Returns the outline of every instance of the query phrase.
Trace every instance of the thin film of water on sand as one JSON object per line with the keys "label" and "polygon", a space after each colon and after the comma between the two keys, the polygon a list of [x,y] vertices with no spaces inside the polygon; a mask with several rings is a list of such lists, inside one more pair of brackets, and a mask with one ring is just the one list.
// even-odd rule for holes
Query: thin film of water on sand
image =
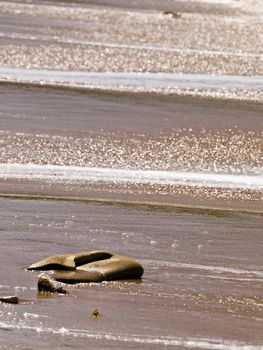
{"label": "thin film of water on sand", "polygon": [[[262,299],[260,295],[263,272],[261,265],[261,238],[262,216],[252,215],[254,224],[251,228],[251,215],[224,212],[188,211],[150,206],[131,206],[45,201],[1,200],[2,212],[1,251],[1,264],[9,263],[12,273],[6,269],[2,278],[9,283],[1,285],[1,292],[13,290],[22,298],[31,303],[18,306],[1,305],[1,340],[3,345],[13,343],[31,348],[36,341],[39,348],[44,348],[47,342],[60,349],[73,346],[84,348],[89,344],[94,348],[106,349],[110,347],[119,348],[134,346],[146,349],[169,347],[207,349],[259,349],[261,345]],[[88,244],[90,249],[109,249],[134,256],[142,262],[145,268],[145,275],[142,283],[113,282],[89,285],[66,286],[70,296],[37,297],[36,281],[37,275],[20,269],[43,256],[61,251],[68,252],[80,250]],[[94,320],[91,313],[95,307],[100,309],[101,318]]]}
{"label": "thin film of water on sand", "polygon": [[[262,7],[258,1],[225,1],[222,5],[212,1],[142,1],[138,4],[112,1],[82,3],[52,3],[40,0],[29,3],[0,1],[0,107],[0,194],[9,198],[0,198],[0,260],[2,268],[0,294],[15,294],[25,301],[20,305],[0,304],[0,349],[66,349],[70,348],[121,349],[125,348],[148,349],[172,348],[181,349],[258,350],[263,348],[262,327],[262,172],[263,156],[262,133]],[[123,281],[99,284],[68,286],[69,296],[56,295],[45,297],[37,294],[37,275],[24,270],[30,264],[52,254],[69,253],[94,249],[105,249],[137,258],[146,269],[142,281]],[[97,307],[101,316],[95,319],[91,313]]]}

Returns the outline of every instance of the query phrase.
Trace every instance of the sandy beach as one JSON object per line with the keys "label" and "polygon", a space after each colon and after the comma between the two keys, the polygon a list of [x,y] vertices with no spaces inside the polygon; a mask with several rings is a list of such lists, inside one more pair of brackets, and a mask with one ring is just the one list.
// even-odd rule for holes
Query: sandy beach
{"label": "sandy beach", "polygon": [[[2,270],[1,293],[15,293],[30,303],[21,305],[0,305],[1,348],[6,349],[15,346],[20,349],[50,346],[57,349],[92,347],[96,349],[122,348],[155,349],[165,348],[188,349],[260,349],[262,342],[261,328],[262,320],[262,277],[261,254],[262,216],[250,214],[184,210],[143,206],[38,200],[13,200],[1,199],[1,263],[10,267]],[[83,247],[91,249],[102,248],[132,256],[143,264],[145,272],[142,282],[112,282],[100,284],[63,285],[70,294],[66,296],[38,296],[36,286],[37,274],[22,270],[34,261],[59,252],[83,251]],[[102,317],[94,319],[91,314],[94,308],[99,308]]]}
{"label": "sandy beach", "polygon": [[[262,255],[263,152],[262,17],[263,11],[261,1],[157,1],[81,0],[72,2],[36,0],[26,2],[9,0],[0,2],[0,249],[1,272],[0,296],[17,295],[22,302],[18,305],[0,303],[0,349],[130,349],[158,349],[259,350],[263,348],[262,326],[263,314],[262,286],[263,278]],[[71,285],[63,284],[69,295],[44,295],[37,292],[38,272],[28,272],[26,266],[54,254],[73,253],[98,249],[129,256],[139,261],[145,269],[142,281],[122,281]],[[99,310],[100,317],[91,316],[95,309]]]}

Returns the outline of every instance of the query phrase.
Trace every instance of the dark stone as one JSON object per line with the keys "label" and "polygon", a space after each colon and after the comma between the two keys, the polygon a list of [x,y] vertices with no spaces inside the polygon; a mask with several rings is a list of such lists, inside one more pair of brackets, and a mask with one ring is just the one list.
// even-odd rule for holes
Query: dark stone
{"label": "dark stone", "polygon": [[19,298],[16,296],[2,296],[4,297],[0,297],[0,302],[5,303],[14,304],[18,304],[19,302]]}
{"label": "dark stone", "polygon": [[40,277],[38,281],[38,290],[39,292],[48,293],[68,294],[68,292],[61,287],[57,288],[55,286],[48,278],[44,277]]}
{"label": "dark stone", "polygon": [[97,317],[101,316],[100,312],[98,308],[94,309],[92,312],[92,316],[95,318],[99,318]]}

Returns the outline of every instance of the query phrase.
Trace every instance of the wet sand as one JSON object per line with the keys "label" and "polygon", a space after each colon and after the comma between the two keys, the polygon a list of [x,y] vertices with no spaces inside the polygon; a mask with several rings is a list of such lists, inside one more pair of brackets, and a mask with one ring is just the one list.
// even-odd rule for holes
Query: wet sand
{"label": "wet sand", "polygon": [[[129,349],[168,349],[261,350],[263,346],[262,328],[263,312],[262,287],[263,278],[262,257],[263,144],[262,131],[262,87],[259,80],[262,73],[262,7],[258,1],[225,1],[221,3],[197,1],[122,1],[116,0],[64,2],[35,0],[28,3],[17,1],[0,1],[0,252],[1,273],[0,295],[16,295],[27,302],[17,305],[0,304],[0,349]],[[26,271],[26,266],[54,254],[72,253],[95,249],[104,249],[138,259],[146,269],[142,281],[122,281],[98,284],[62,285],[71,294],[43,296],[37,293],[37,273]],[[158,90],[163,82],[153,83],[150,73],[175,73],[170,84],[173,91]],[[116,86],[98,86],[82,72],[90,72],[100,83],[105,72],[111,72]],[[72,86],[63,87],[63,75],[74,75]],[[162,12],[170,10],[180,12],[176,19]],[[51,73],[47,82],[36,76],[47,74],[48,69]],[[175,88],[180,73],[184,87]],[[91,312],[97,308],[102,315],[94,319]],[[202,90],[197,84],[197,74],[201,74]],[[121,79],[131,90],[119,86]],[[19,74],[29,74],[24,81]]]}
{"label": "wet sand", "polygon": [[[14,347],[21,349],[45,348],[49,346],[55,349],[77,348],[82,350],[88,346],[97,349],[122,348],[155,349],[165,348],[188,349],[260,349],[262,345],[262,258],[262,216],[237,213],[168,209],[143,206],[34,200],[11,200],[1,199],[1,265],[9,267],[2,269],[0,290],[2,294],[14,293],[32,304],[16,305],[0,304],[1,345],[3,349]],[[89,285],[63,286],[71,293],[67,296],[37,296],[37,274],[22,270],[28,265],[51,254],[81,251],[89,249],[107,249],[137,258],[146,269],[141,283],[115,282]],[[91,314],[98,307],[102,316],[94,320]]]}
{"label": "wet sand", "polygon": [[[2,349],[67,348],[121,349],[125,348],[150,349],[174,348],[178,349],[259,350],[263,345],[261,330],[262,320],[262,191],[258,190],[204,187],[148,185],[110,182],[52,181],[44,181],[37,177],[30,180],[16,178],[15,172],[13,180],[1,177],[0,186],[0,208],[1,263],[2,267],[0,290],[1,295],[15,294],[29,303],[18,305],[0,304],[0,322],[1,344]],[[50,165],[69,166],[109,166],[130,169],[180,169],[205,172],[215,162],[222,172],[234,174],[261,171],[262,135],[258,130],[261,120],[260,116],[261,104],[241,101],[223,101],[185,97],[138,93],[95,92],[4,83],[1,87],[1,163]],[[67,296],[54,295],[44,297],[37,294],[37,274],[25,271],[26,266],[50,255],[95,249],[103,249],[130,256],[139,260],[146,269],[141,283],[132,281],[70,286],[65,284],[64,288],[71,293]],[[96,307],[102,315],[95,319],[91,314]],[[203,153],[196,150],[197,143],[203,144]],[[185,162],[178,155],[185,155]],[[223,157],[218,156],[227,150]]]}

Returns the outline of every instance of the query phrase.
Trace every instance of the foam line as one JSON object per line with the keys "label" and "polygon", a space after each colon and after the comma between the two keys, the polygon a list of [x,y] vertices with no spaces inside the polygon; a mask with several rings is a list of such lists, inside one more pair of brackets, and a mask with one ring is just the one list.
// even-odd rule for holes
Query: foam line
{"label": "foam line", "polygon": [[15,163],[11,164],[5,163],[0,163],[0,179],[16,179],[39,180],[58,182],[107,182],[156,185],[181,185],[218,188],[243,189],[263,190],[263,174],[253,175],[245,175],[227,174],[209,173],[187,172],[176,171],[120,169],[87,167],[51,165],[19,164]]}
{"label": "foam line", "polygon": [[37,81],[42,81],[49,83],[60,85],[67,84],[72,84],[82,86],[91,86],[101,88],[111,88],[122,87],[136,90],[140,88],[149,89],[167,89],[172,88],[183,89],[220,90],[225,89],[227,90],[234,89],[250,91],[263,91],[263,86],[262,77],[258,76],[241,76],[219,75],[193,74],[159,73],[146,73],[106,72],[90,72],[68,71],[40,69],[31,69],[4,67],[0,67],[0,81],[19,81],[31,83]]}
{"label": "foam line", "polygon": [[157,265],[161,267],[178,268],[186,269],[190,269],[202,271],[208,271],[215,274],[228,274],[242,276],[251,276],[251,277],[263,279],[263,271],[251,270],[246,270],[237,268],[233,268],[220,266],[214,266],[206,265],[192,264],[176,262],[149,260],[144,260],[145,264],[148,265],[156,266]]}
{"label": "foam line", "polygon": [[25,324],[21,322],[13,324],[10,324],[6,322],[0,321],[0,328],[9,329],[23,329],[35,331],[39,334],[42,333],[51,333],[63,336],[77,337],[98,340],[110,341],[115,342],[141,344],[147,345],[172,346],[180,346],[186,348],[206,349],[213,350],[262,350],[262,345],[254,345],[219,339],[209,339],[195,338],[185,339],[177,337],[156,337],[145,335],[126,335],[111,333],[99,333],[81,329],[57,328],[46,327],[41,325],[33,325]]}

